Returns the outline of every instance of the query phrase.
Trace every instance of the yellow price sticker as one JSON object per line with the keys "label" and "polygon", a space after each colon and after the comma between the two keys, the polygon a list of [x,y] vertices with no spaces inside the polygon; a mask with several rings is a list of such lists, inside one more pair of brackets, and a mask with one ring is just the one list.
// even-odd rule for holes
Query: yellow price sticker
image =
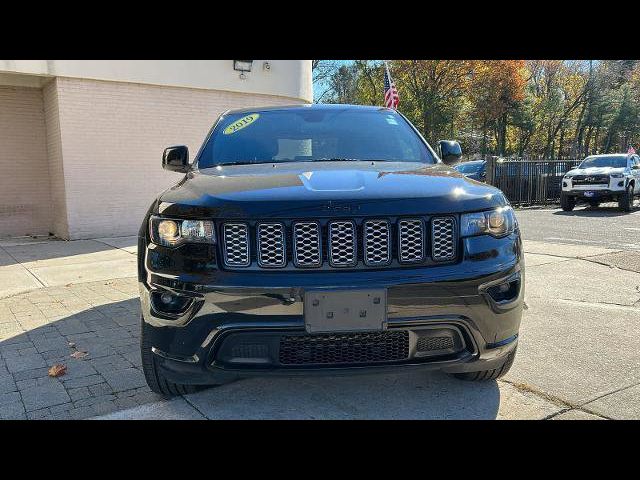
{"label": "yellow price sticker", "polygon": [[223,134],[228,135],[235,133],[240,130],[247,127],[253,123],[261,116],[257,113],[253,113],[242,118],[236,121],[224,129]]}

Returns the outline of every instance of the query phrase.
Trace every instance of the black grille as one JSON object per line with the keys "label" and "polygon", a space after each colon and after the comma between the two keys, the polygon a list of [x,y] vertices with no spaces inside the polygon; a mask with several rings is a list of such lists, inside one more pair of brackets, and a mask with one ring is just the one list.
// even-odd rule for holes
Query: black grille
{"label": "black grille", "polygon": [[604,184],[609,185],[609,175],[577,175],[572,178],[572,185],[595,185]]}
{"label": "black grille", "polygon": [[364,250],[364,260],[366,264],[371,266],[388,264],[390,261],[390,247],[391,247],[389,222],[385,220],[373,220],[365,222],[363,234]]}
{"label": "black grille", "polygon": [[447,261],[453,259],[455,256],[455,246],[456,242],[455,227],[455,221],[453,217],[437,217],[432,220],[432,257],[434,261]]}
{"label": "black grille", "polygon": [[351,268],[361,265],[372,268],[382,268],[393,266],[454,261],[457,257],[458,232],[456,219],[452,216],[436,216],[429,218],[374,219],[349,220],[258,222],[254,223],[234,222],[222,223],[222,246],[224,265],[233,268],[254,268],[285,269],[292,263],[294,268]]}
{"label": "black grille", "polygon": [[246,224],[238,223],[228,223],[224,225],[223,234],[224,259],[226,264],[230,266],[243,267],[250,265],[249,241],[248,236],[248,228]]}
{"label": "black grille", "polygon": [[357,260],[357,254],[356,245],[357,237],[354,223],[350,221],[334,221],[329,224],[329,256],[331,265],[336,267],[347,266],[352,266],[356,264]]}
{"label": "black grille", "polygon": [[452,337],[448,336],[440,336],[436,337],[422,337],[418,339],[417,346],[417,351],[421,352],[443,350],[450,349],[454,349],[454,341]]}
{"label": "black grille", "polygon": [[279,360],[281,365],[324,365],[331,364],[335,365],[392,362],[406,360],[409,355],[409,335],[407,331],[388,331],[382,332],[288,336],[281,336],[279,354]]}
{"label": "black grille", "polygon": [[404,219],[399,222],[399,260],[402,262],[419,262],[423,260],[424,256],[424,226],[421,219]]}
{"label": "black grille", "polygon": [[258,261],[261,267],[282,267],[286,265],[285,242],[285,226],[279,223],[262,223],[258,225],[257,239]]}

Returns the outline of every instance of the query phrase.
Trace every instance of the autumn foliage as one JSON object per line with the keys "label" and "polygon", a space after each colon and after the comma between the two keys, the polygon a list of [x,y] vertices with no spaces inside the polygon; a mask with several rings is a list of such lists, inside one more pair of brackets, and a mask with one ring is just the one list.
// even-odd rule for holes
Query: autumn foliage
{"label": "autumn foliage", "polygon": [[[431,144],[441,139],[459,139],[468,154],[525,155],[538,155],[552,158],[621,151],[640,142],[640,63],[635,61],[498,60],[389,60],[392,75],[400,94],[400,110],[416,125]],[[331,69],[329,61],[316,61],[324,70],[325,81],[316,84],[324,86],[318,100],[324,102],[382,105],[383,61],[355,60]]]}

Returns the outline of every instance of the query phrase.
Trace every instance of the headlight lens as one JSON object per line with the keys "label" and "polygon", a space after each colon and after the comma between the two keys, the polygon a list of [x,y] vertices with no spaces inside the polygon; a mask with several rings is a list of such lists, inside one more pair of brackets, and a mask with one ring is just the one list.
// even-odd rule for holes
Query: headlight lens
{"label": "headlight lens", "polygon": [[166,219],[158,217],[151,217],[150,222],[150,233],[152,241],[157,244],[165,246],[177,246],[184,243],[215,243],[215,231],[213,222],[206,220],[188,220]]}
{"label": "headlight lens", "polygon": [[569,179],[573,177],[575,175],[571,174],[565,174],[564,177],[565,179]]}
{"label": "headlight lens", "polygon": [[515,230],[516,224],[515,216],[511,207],[506,206],[500,208],[488,211],[465,214],[461,215],[461,236],[465,237],[488,234],[497,237],[505,236],[511,233]]}

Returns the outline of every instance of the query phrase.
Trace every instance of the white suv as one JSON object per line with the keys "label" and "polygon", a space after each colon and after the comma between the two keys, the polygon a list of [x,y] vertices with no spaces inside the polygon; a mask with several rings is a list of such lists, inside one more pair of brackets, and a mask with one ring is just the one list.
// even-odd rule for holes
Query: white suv
{"label": "white suv", "polygon": [[577,168],[573,169],[566,173],[562,180],[561,206],[564,211],[572,211],[578,201],[584,201],[593,206],[597,206],[602,202],[617,201],[620,209],[627,212],[632,211],[634,196],[640,196],[640,157],[635,154],[607,154],[586,157]]}

